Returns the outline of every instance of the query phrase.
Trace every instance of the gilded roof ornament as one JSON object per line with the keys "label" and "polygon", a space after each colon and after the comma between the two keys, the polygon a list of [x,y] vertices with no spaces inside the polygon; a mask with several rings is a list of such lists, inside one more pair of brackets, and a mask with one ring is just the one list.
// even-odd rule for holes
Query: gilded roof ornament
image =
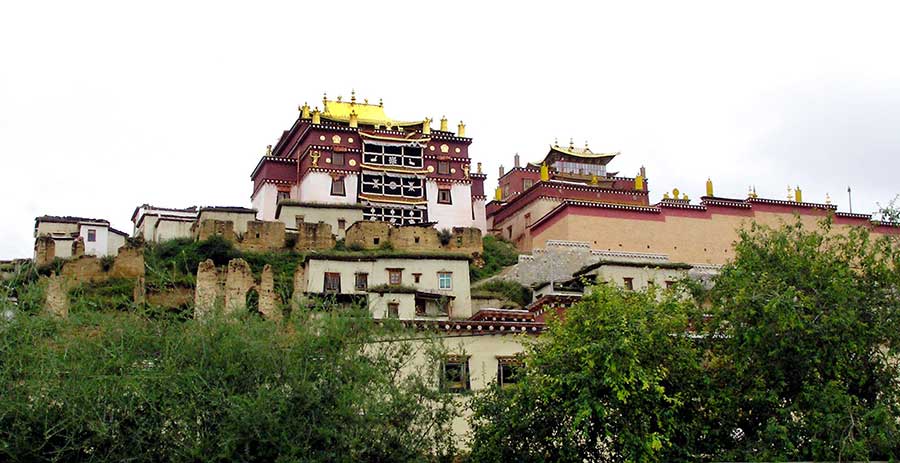
{"label": "gilded roof ornament", "polygon": [[356,100],[355,89],[351,89],[351,103],[355,104]]}
{"label": "gilded roof ornament", "polygon": [[558,137],[554,137],[554,141],[553,145],[554,147],[558,147],[559,146],[558,141]]}
{"label": "gilded roof ornament", "polygon": [[272,145],[270,144],[271,145],[267,145],[266,150],[266,156],[272,156]]}
{"label": "gilded roof ornament", "polygon": [[379,102],[378,106],[381,107],[383,107],[383,99],[381,98],[379,98]]}
{"label": "gilded roof ornament", "polygon": [[570,150],[574,150],[574,139],[572,138],[570,138],[569,148]]}

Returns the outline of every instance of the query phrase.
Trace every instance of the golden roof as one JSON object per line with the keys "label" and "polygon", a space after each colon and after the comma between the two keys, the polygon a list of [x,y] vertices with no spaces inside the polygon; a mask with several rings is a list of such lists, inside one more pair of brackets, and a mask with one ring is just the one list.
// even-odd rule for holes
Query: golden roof
{"label": "golden roof", "polygon": [[323,99],[324,109],[321,116],[326,119],[334,121],[349,123],[350,119],[351,113],[355,112],[359,124],[370,125],[376,125],[384,127],[422,125],[424,121],[397,121],[393,120],[386,115],[382,104],[356,103],[354,95],[350,102]]}
{"label": "golden roof", "polygon": [[619,152],[605,153],[593,153],[588,147],[580,148],[576,148],[572,146],[564,147],[557,145],[550,145],[551,153],[555,151],[562,154],[587,159],[598,159],[608,157],[614,157],[622,153]]}

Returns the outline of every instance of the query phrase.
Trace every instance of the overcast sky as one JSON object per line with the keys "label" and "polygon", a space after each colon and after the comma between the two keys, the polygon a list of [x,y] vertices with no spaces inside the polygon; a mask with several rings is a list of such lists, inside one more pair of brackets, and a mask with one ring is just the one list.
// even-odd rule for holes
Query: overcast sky
{"label": "overcast sky", "polygon": [[828,192],[841,210],[848,210],[847,187],[852,186],[854,212],[872,212],[900,192],[896,177],[900,163],[900,35],[898,3],[840,2],[708,2],[538,2],[536,7],[495,2],[214,2],[19,2],[0,5],[0,259],[32,256],[34,216],[46,214],[108,218],[116,228],[131,232],[130,216],[135,206],[250,205],[250,174],[264,150],[295,120],[299,104],[321,105],[322,94],[384,99],[386,114],[397,120],[449,117],[452,128],[463,119],[473,140],[470,156],[484,163],[491,191],[501,162],[509,169],[514,152],[531,161],[540,160],[555,137],[600,151],[622,151],[609,169],[631,177],[646,165],[653,203],[675,186],[697,200],[711,176],[718,196],[745,197],[750,184],[764,197],[785,199],[788,185],[802,187],[806,201],[823,201]]}

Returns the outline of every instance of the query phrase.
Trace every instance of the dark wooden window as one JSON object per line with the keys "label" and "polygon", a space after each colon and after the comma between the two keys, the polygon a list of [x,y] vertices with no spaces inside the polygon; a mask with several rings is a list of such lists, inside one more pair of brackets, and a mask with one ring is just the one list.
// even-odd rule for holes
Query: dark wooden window
{"label": "dark wooden window", "polygon": [[341,178],[333,178],[331,188],[331,195],[336,196],[346,196],[345,189],[344,180],[342,176]]}
{"label": "dark wooden window", "polygon": [[451,190],[447,189],[438,189],[438,203],[445,204],[452,204]]}
{"label": "dark wooden window", "polygon": [[442,389],[447,392],[462,392],[470,390],[468,357],[462,356],[450,356],[442,363]]}
{"label": "dark wooden window", "polygon": [[497,375],[498,383],[501,388],[505,388],[513,385],[518,382],[522,370],[522,363],[520,358],[514,357],[498,357],[498,373]]}
{"label": "dark wooden window", "polygon": [[324,276],[324,292],[335,292],[340,293],[341,289],[341,277],[340,273],[336,273],[326,272]]}
{"label": "dark wooden window", "polygon": [[388,269],[389,277],[389,285],[402,285],[402,269]]}
{"label": "dark wooden window", "polygon": [[87,241],[90,242],[95,242],[96,240],[96,230],[92,229],[89,229],[87,233]]}
{"label": "dark wooden window", "polygon": [[344,219],[338,219],[337,223],[338,225],[338,229],[343,230],[345,230],[346,226],[346,220]]}
{"label": "dark wooden window", "polygon": [[675,282],[670,280],[666,280],[665,283],[666,288],[672,288],[675,284]]}
{"label": "dark wooden window", "polygon": [[355,289],[361,291],[365,291],[368,286],[368,273],[355,273]]}
{"label": "dark wooden window", "polygon": [[399,303],[395,302],[391,302],[387,304],[387,317],[390,318],[399,318]]}
{"label": "dark wooden window", "polygon": [[332,156],[332,165],[337,166],[344,166],[345,161],[344,158],[344,153],[340,152],[334,152]]}
{"label": "dark wooden window", "polygon": [[447,175],[450,174],[450,162],[448,161],[439,161],[438,164],[438,173],[443,175]]}
{"label": "dark wooden window", "polygon": [[414,281],[416,283],[420,283],[421,273],[413,273]]}
{"label": "dark wooden window", "polygon": [[633,291],[634,288],[633,283],[633,278],[629,277],[625,277],[624,279],[623,277],[624,288],[629,291]]}

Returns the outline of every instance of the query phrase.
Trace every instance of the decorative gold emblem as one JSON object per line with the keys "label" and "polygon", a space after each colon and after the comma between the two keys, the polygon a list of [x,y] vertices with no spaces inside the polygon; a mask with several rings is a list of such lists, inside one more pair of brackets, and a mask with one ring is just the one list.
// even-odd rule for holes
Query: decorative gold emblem
{"label": "decorative gold emblem", "polygon": [[332,143],[335,144],[340,144],[341,142],[341,137],[338,135],[334,135],[332,138]]}
{"label": "decorative gold emblem", "polygon": [[318,163],[317,165],[318,160],[321,156],[319,152],[317,151],[313,151],[310,156],[312,160],[312,166],[314,167],[318,167]]}
{"label": "decorative gold emblem", "polygon": [[449,151],[449,146],[446,144],[442,144],[440,147],[441,152],[444,153],[448,153]]}

